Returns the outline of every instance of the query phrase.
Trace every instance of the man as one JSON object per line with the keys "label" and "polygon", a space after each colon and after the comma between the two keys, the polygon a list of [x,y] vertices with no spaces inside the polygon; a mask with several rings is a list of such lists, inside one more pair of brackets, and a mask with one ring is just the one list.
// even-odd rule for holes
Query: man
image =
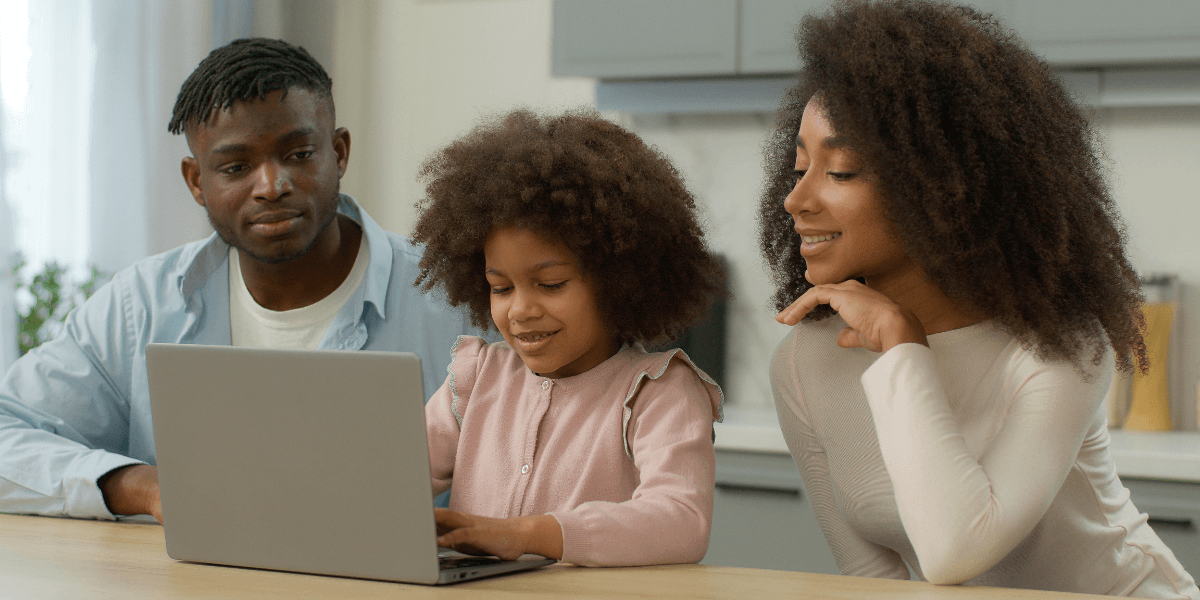
{"label": "man", "polygon": [[455,337],[471,330],[439,300],[421,295],[414,287],[421,252],[403,237],[383,231],[351,198],[337,192],[349,158],[350,134],[336,127],[330,77],[303,49],[273,39],[238,40],[211,53],[182,85],[169,126],[171,133],[184,133],[192,155],[182,160],[182,174],[197,203],[203,206],[216,233],[211,237],[141,261],[119,273],[67,319],[63,335],[19,359],[0,384],[0,511],[108,519],[117,515],[150,514],[161,520],[144,348],[150,342],[355,350],[403,350],[420,355],[427,394],[443,382]]}

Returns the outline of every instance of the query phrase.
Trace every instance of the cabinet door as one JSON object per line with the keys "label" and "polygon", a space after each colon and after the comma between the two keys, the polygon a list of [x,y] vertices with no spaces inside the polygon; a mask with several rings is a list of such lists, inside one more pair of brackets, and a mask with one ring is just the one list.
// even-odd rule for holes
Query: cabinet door
{"label": "cabinet door", "polygon": [[1132,501],[1138,510],[1149,515],[1149,524],[1172,551],[1183,566],[1193,577],[1200,576],[1200,484],[1128,478],[1122,478],[1122,482],[1130,491]]}
{"label": "cabinet door", "polygon": [[713,523],[708,552],[701,564],[707,565],[745,567],[836,574],[838,570],[803,492],[802,483],[790,456],[742,452],[718,451],[717,456],[717,485],[715,490]]}
{"label": "cabinet door", "polygon": [[626,78],[722,75],[732,74],[736,70],[737,0],[556,0],[553,5],[552,47],[552,75],[557,76],[581,76],[605,78]]}
{"label": "cabinet door", "polygon": [[748,74],[777,73],[792,73],[799,70],[798,50],[795,36],[800,20],[805,14],[823,9],[828,4],[828,0],[741,0],[740,72]]}
{"label": "cabinet door", "polygon": [[1200,0],[1057,0],[1053,2],[1042,0],[1015,0],[1017,14],[1011,24],[1034,51],[1054,65],[1105,65],[1194,61],[1200,60]]}

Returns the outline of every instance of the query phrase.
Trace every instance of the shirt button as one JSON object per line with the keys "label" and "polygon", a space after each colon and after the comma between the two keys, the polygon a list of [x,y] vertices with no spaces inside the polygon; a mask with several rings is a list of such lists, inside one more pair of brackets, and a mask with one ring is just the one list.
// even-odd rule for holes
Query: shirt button
{"label": "shirt button", "polygon": [[547,390],[550,386],[550,382],[546,380],[544,380],[541,385],[541,386],[543,390]]}
{"label": "shirt button", "polygon": [[530,468],[528,464],[524,465],[523,464],[521,468],[521,472],[522,474],[526,474],[529,472]]}

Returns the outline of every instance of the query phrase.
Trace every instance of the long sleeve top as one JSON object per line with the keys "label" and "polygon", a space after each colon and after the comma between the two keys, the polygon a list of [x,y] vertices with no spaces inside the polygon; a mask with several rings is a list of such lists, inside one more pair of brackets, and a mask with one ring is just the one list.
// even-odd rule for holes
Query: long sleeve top
{"label": "long sleeve top", "polygon": [[781,428],[809,492],[815,514],[843,574],[908,579],[909,569],[928,581],[1156,598],[1200,598],[1193,580],[1131,502],[1112,461],[1103,402],[1113,364],[1111,350],[1095,365],[1043,360],[1011,336],[988,322],[929,336],[929,345],[901,344],[880,355],[866,350],[838,348],[835,339],[846,323],[836,317],[795,327],[778,347],[772,365],[772,381]]}
{"label": "long sleeve top", "polygon": [[576,376],[552,379],[539,376],[526,368],[516,353],[503,342],[489,345],[479,338],[463,336],[455,346],[447,380],[425,406],[434,492],[439,494],[453,484],[450,509],[499,519],[551,513],[563,528],[563,561],[583,566],[619,566],[698,562],[706,553],[711,523],[715,463],[712,422],[721,418],[721,389],[680,351],[647,354],[640,346],[626,347],[596,367]]}
{"label": "long sleeve top", "polygon": [[[144,349],[151,342],[222,345],[231,344],[228,265],[229,245],[216,235],[143,260],[123,270],[66,318],[64,333],[17,360],[0,383],[0,512],[112,519],[96,482],[105,473],[126,465],[156,462]],[[440,385],[449,359],[445,351],[460,334],[475,331],[442,301],[413,289],[422,252],[405,238],[383,230],[348,196],[342,195],[338,210],[361,224],[371,258],[361,284],[341,308],[320,344],[321,349],[411,351],[421,356],[426,390]]]}

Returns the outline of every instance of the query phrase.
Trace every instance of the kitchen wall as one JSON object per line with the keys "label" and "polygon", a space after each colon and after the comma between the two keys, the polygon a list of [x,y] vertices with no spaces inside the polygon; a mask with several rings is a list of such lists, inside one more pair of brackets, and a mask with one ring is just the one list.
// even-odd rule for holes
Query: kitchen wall
{"label": "kitchen wall", "polygon": [[[480,117],[523,105],[553,110],[595,102],[591,80],[549,77],[550,0],[363,0],[335,3],[332,63],[339,120],[353,134],[353,159],[342,188],[360,199],[385,228],[406,233],[415,219],[413,205],[423,193],[415,178],[421,159],[468,129]],[[633,128],[672,159],[702,203],[714,248],[728,256],[735,298],[730,310],[727,398],[734,404],[766,408],[772,406],[766,372],[770,354],[787,329],[774,323],[768,301],[770,285],[759,258],[754,233],[754,213],[761,183],[760,146],[771,126],[772,114],[736,114],[655,116],[615,114],[609,116]],[[1183,304],[1177,330],[1182,336],[1181,372],[1176,375],[1172,393],[1187,406],[1180,419],[1194,428],[1196,388],[1200,373],[1200,236],[1193,231],[1200,218],[1200,197],[1190,178],[1200,172],[1200,107],[1103,109],[1096,114],[1111,160],[1113,189],[1128,226],[1131,254],[1138,270],[1177,272],[1183,281]]]}

